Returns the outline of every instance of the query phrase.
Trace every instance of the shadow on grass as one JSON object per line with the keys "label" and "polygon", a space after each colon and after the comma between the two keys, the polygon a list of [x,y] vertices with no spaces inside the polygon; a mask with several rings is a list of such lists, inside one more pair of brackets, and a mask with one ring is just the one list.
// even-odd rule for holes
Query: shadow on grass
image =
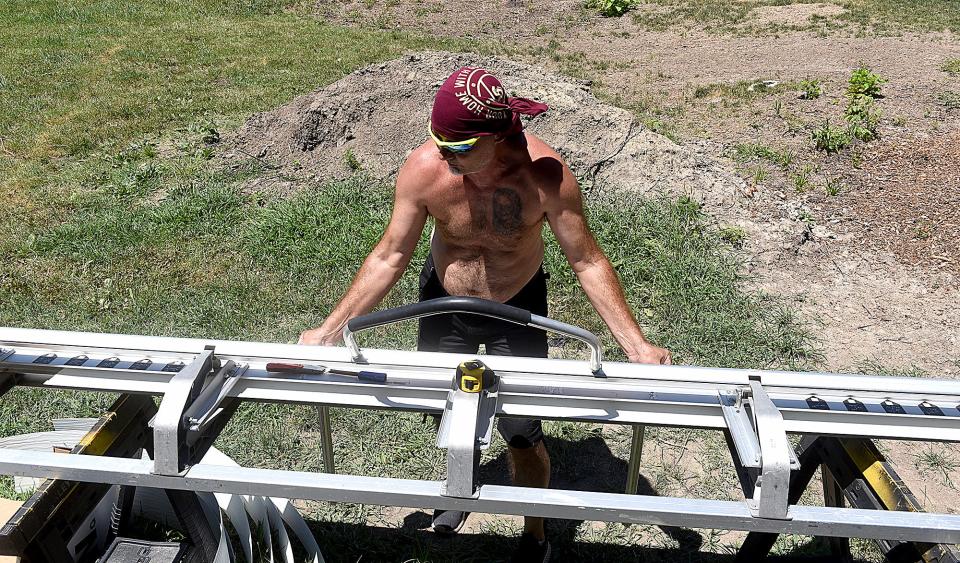
{"label": "shadow on grass", "polygon": [[[368,525],[357,523],[310,521],[327,562],[387,561],[420,562],[454,562],[509,561],[518,539],[510,530],[510,526],[484,525],[481,532],[460,534],[452,538],[439,537],[430,531],[430,511],[418,510],[405,516],[402,523],[394,527]],[[642,545],[643,536],[656,536],[643,533],[653,527],[638,525],[628,525],[603,531],[586,529],[584,521],[551,519],[547,521],[547,533],[553,548],[553,561],[616,562],[671,562],[734,563],[735,557],[731,554],[701,552],[703,537],[692,529],[667,526],[658,527],[677,545],[672,547]],[[552,457],[551,488],[571,490],[622,493],[627,473],[627,462],[613,455],[601,436],[591,436],[585,439],[574,441],[553,437],[546,437],[547,448]],[[796,548],[791,556],[770,557],[767,561],[800,562],[826,562],[837,560],[821,553],[829,553],[825,543],[815,540]],[[509,464],[505,452],[480,467],[480,483],[493,485],[509,485]],[[641,475],[638,494],[656,496],[649,481]]]}

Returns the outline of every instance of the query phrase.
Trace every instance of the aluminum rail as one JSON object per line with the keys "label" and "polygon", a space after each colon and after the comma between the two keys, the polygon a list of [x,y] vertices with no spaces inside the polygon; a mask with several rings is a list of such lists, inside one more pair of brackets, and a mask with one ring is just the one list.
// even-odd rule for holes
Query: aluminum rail
{"label": "aluminum rail", "polygon": [[612,521],[698,528],[715,528],[750,531],[943,543],[960,543],[960,515],[899,512],[794,505],[790,507],[791,520],[755,518],[741,502],[485,485],[480,486],[476,499],[444,496],[441,492],[443,482],[343,475],[327,475],[301,472],[208,465],[194,466],[183,478],[153,474],[150,460],[80,456],[0,449],[0,473],[15,475],[162,488],[262,496],[362,503],[376,505],[414,507],[585,520]]}
{"label": "aluminum rail", "polygon": [[[785,432],[844,436],[960,442],[960,382],[948,380],[650,365],[605,362],[606,379],[595,378],[583,361],[482,356],[484,363],[501,375],[498,415],[627,424],[649,424],[720,429],[727,428],[718,393],[736,393],[749,388],[751,378],[759,381],[782,416]],[[18,385],[164,395],[174,374],[162,370],[175,361],[187,365],[207,346],[214,346],[219,359],[250,366],[229,390],[227,396],[244,400],[432,412],[442,412],[454,367],[470,355],[367,349],[365,369],[387,373],[387,384],[373,384],[338,375],[278,377],[265,371],[265,364],[272,361],[319,363],[333,367],[356,368],[346,348],[18,329],[0,328],[0,348],[15,350],[0,365],[0,370],[18,374]],[[95,358],[117,358],[112,368],[87,367]],[[92,359],[82,365],[69,365],[81,354]],[[134,367],[146,358],[153,370]],[[43,355],[56,355],[46,363],[35,363]]]}

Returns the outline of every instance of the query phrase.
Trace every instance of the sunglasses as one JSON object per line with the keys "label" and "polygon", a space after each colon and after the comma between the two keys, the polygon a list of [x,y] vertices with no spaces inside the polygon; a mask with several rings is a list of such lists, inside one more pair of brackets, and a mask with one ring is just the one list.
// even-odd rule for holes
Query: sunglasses
{"label": "sunglasses", "polygon": [[428,124],[428,133],[438,148],[456,153],[464,153],[471,150],[479,139],[479,136],[461,141],[446,141],[432,131],[432,127]]}

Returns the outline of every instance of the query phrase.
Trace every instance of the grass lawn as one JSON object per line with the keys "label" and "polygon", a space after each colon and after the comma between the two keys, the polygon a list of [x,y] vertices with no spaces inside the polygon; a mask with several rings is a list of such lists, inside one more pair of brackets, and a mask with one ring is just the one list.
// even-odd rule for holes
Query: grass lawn
{"label": "grass lawn", "polygon": [[[461,47],[411,35],[336,28],[305,14],[306,8],[273,2],[206,1],[135,4],[104,1],[65,6],[48,0],[13,0],[0,5],[0,192],[4,204],[0,209],[0,325],[284,342],[323,319],[381,233],[389,215],[390,189],[360,175],[341,182],[305,186],[290,199],[242,191],[238,185],[263,169],[223,170],[211,161],[220,131],[234,127],[249,113],[269,108],[371,62],[392,57],[408,49]],[[614,194],[588,199],[590,224],[622,277],[631,304],[654,339],[674,350],[677,361],[707,365],[767,368],[812,366],[818,356],[808,333],[789,310],[767,296],[744,290],[729,232],[714,226],[694,201],[664,199],[641,201]],[[481,535],[451,543],[391,523],[388,508],[310,502],[304,506],[329,561],[384,560],[486,560],[507,557],[517,528],[511,519],[490,519]],[[346,473],[434,479],[444,470],[432,427],[415,415],[335,410],[337,464]],[[241,409],[217,445],[245,465],[319,470],[315,412],[303,406],[249,405]],[[723,538],[708,531],[696,542],[648,527],[556,523],[557,546],[578,560],[703,560],[728,560],[685,550],[727,551]],[[608,474],[611,489],[619,488],[629,441],[628,431],[584,424],[548,423],[547,429],[557,475]],[[106,396],[14,390],[0,400],[0,435],[49,429],[50,417],[95,415],[112,401]],[[549,232],[546,266],[551,273],[551,316],[601,333],[610,359],[623,358],[579,288]],[[722,438],[715,434],[661,430],[651,431],[650,440],[702,442],[708,453],[701,462],[715,476],[702,482],[703,494],[721,494],[731,475]],[[413,323],[365,336],[367,346],[413,348]],[[403,304],[415,298],[416,271],[411,267],[384,304]],[[504,479],[504,446],[500,442],[488,452],[484,470],[492,480]],[[669,466],[648,475],[653,489],[672,480]],[[559,355],[582,355],[580,347],[557,342]],[[787,537],[778,549],[792,553],[802,541]],[[0,494],[9,493],[9,479],[1,479]],[[422,243],[414,263],[421,264],[426,248]]]}

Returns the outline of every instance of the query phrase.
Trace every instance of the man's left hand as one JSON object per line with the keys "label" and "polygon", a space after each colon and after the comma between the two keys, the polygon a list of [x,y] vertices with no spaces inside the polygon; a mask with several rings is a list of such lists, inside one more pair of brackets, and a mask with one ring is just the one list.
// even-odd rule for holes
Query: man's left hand
{"label": "man's left hand", "polygon": [[670,351],[665,348],[659,347],[648,343],[639,353],[629,357],[629,361],[633,363],[660,364],[668,365],[672,363],[672,356]]}

